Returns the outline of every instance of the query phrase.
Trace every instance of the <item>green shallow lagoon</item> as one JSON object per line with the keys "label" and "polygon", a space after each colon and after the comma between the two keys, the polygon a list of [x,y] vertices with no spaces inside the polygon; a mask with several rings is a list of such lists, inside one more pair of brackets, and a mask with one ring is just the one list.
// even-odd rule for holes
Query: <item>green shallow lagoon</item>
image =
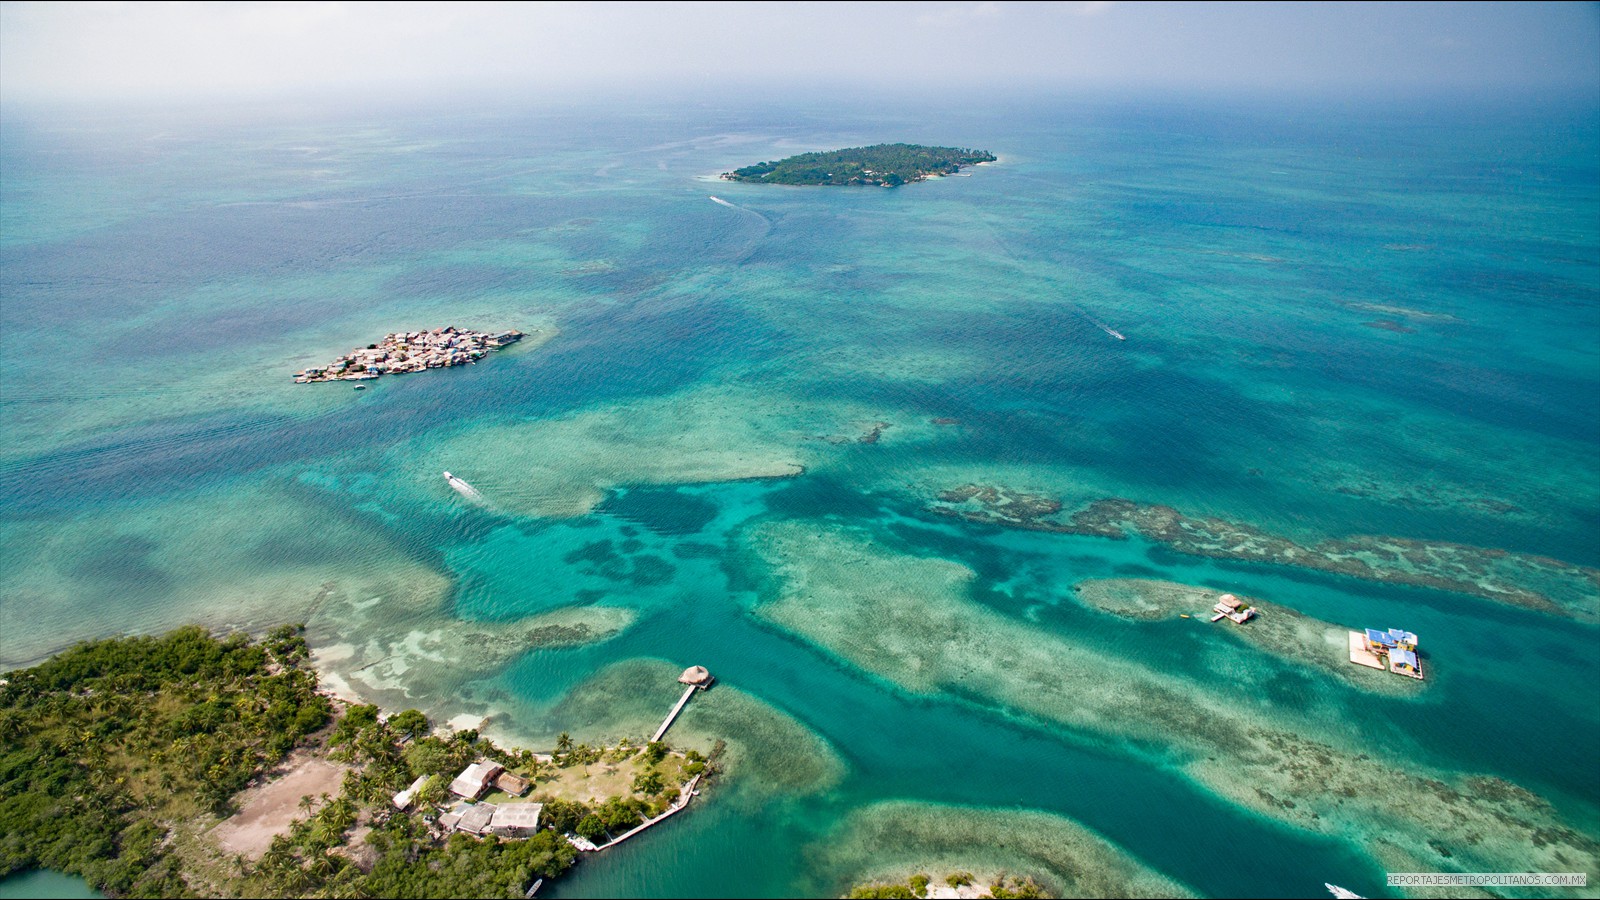
{"label": "green shallow lagoon", "polygon": [[20,900],[92,900],[105,896],[92,889],[80,878],[46,870],[36,870],[9,876],[0,881],[0,898]]}
{"label": "green shallow lagoon", "polygon": [[[196,622],[243,627],[304,619],[328,682],[358,697],[476,721],[510,742],[644,735],[672,703],[672,668],[705,664],[722,683],[684,713],[680,741],[730,741],[729,777],[676,823],[580,866],[552,896],[829,895],[924,853],[1004,868],[1030,859],[1057,890],[1077,885],[1177,885],[1202,895],[1316,894],[1325,880],[1368,894],[1384,891],[1384,871],[1527,871],[1600,859],[1600,571],[1600,113],[1593,106],[1305,105],[941,97],[905,107],[718,102],[226,121],[135,114],[71,122],[12,115],[0,131],[0,293],[0,664],[20,666],[82,638]],[[995,485],[1062,504],[1055,520],[1110,497],[1243,524],[1304,547],[1366,535],[1430,543],[1496,570],[1499,550],[1546,559],[1565,614],[1495,601],[1495,580],[1473,593],[1185,550],[1170,540],[1034,530],[938,514],[941,491]],[[1430,681],[1418,692],[1376,693],[1231,639],[1203,620],[1120,621],[1078,602],[1076,582],[1147,578],[1240,593],[1344,627],[1402,627],[1420,634]],[[775,188],[707,180],[752,160],[886,139],[986,147],[1001,161],[896,190]],[[464,368],[348,385],[292,385],[291,372],[401,329],[443,326],[540,328],[555,336]],[[1505,813],[1480,827],[1394,828],[1366,794],[1400,786],[1430,816],[1460,803]],[[1252,846],[1252,866],[1217,865],[1216,835]],[[1057,855],[1007,828],[1041,829],[1089,855]],[[1286,753],[1271,785],[1237,776]],[[449,490],[442,469],[479,487],[481,504]]]}

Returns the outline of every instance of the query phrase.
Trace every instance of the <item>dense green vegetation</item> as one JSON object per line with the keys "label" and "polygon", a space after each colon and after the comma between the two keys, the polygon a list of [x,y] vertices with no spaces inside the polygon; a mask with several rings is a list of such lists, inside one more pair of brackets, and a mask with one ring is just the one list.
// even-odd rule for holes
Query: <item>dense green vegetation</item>
{"label": "dense green vegetation", "polygon": [[722,174],[723,178],[734,181],[795,185],[878,185],[891,187],[922,180],[931,175],[953,174],[963,166],[996,160],[995,156],[987,151],[897,143],[797,155],[775,162],[763,162]]}
{"label": "dense green vegetation", "polygon": [[159,637],[137,637],[81,644],[36,667],[8,673],[0,699],[0,876],[40,866],[79,875],[108,894],[136,896],[178,896],[190,893],[166,840],[173,821],[226,811],[229,799],[262,771],[280,761],[301,738],[323,726],[332,712],[328,699],[316,694],[316,675],[297,667],[308,653],[298,628],[281,628],[257,645],[241,634],[219,639],[194,626]]}
{"label": "dense green vegetation", "polygon": [[[435,736],[424,714],[408,709],[385,721],[376,706],[356,705],[340,710],[317,689],[301,627],[290,625],[255,643],[243,635],[217,637],[195,626],[160,637],[135,637],[81,644],[34,668],[7,673],[0,699],[0,877],[39,866],[78,875],[111,896],[521,897],[534,880],[558,876],[574,863],[578,851],[562,836],[570,831],[600,843],[667,809],[688,777],[714,772],[716,755],[675,754],[659,743],[592,749],[563,735],[554,759],[497,747],[471,730]],[[303,799],[301,813],[254,863],[227,854],[205,833],[228,814],[239,792],[283,761],[298,744],[349,767],[337,796]],[[490,759],[531,780],[544,828],[525,840],[437,834],[433,818],[454,801],[447,789],[453,776],[478,759]],[[558,797],[568,783],[619,771],[619,795],[591,805]],[[395,810],[391,798],[426,775],[410,811]]]}
{"label": "dense green vegetation", "polygon": [[[257,644],[242,634],[219,638],[196,626],[163,635],[83,643],[32,669],[7,673],[0,700],[0,877],[39,866],[75,874],[111,896],[179,897],[196,895],[354,897],[520,897],[534,879],[558,875],[572,865],[577,853],[558,832],[543,831],[526,840],[434,839],[421,816],[396,812],[389,799],[419,775],[437,775],[424,791],[425,799],[442,800],[450,776],[483,755],[538,765],[529,754],[507,754],[470,732],[431,737],[425,716],[409,710],[381,723],[376,706],[352,706],[326,739],[333,758],[352,764],[338,797],[303,802],[307,815],[295,821],[253,866],[193,837],[195,823],[230,814],[232,797],[329,722],[334,710],[303,663],[309,655],[299,627],[282,627]],[[363,846],[349,846],[357,825],[371,828]],[[601,809],[610,822],[631,810]],[[370,873],[354,862],[363,853]]]}
{"label": "dense green vegetation", "polygon": [[[918,873],[901,883],[874,882],[857,885],[846,895],[851,900],[906,900],[926,897],[931,880],[927,874]],[[1002,900],[1032,900],[1036,898],[1045,898],[1050,895],[1031,877],[1011,877],[1002,873],[990,884],[986,893],[980,895]],[[951,888],[959,888],[973,883],[973,876],[968,872],[957,872],[946,876],[945,881]]]}
{"label": "dense green vegetation", "polygon": [[1032,900],[1032,898],[1045,898],[1050,895],[1035,881],[1030,877],[1016,877],[1008,878],[1002,875],[999,879],[990,886],[989,895],[996,900]]}

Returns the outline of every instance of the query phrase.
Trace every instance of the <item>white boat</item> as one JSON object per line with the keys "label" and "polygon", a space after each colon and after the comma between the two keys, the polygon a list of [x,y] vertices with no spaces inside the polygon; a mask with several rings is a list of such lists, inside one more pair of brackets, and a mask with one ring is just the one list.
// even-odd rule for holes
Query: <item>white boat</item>
{"label": "white boat", "polygon": [[1334,897],[1340,900],[1364,900],[1361,896],[1347,889],[1327,883],[1325,883],[1325,887],[1329,890]]}
{"label": "white boat", "polygon": [[474,487],[464,480],[446,471],[442,474],[449,485],[458,492],[470,499],[477,500],[483,500],[482,496]]}

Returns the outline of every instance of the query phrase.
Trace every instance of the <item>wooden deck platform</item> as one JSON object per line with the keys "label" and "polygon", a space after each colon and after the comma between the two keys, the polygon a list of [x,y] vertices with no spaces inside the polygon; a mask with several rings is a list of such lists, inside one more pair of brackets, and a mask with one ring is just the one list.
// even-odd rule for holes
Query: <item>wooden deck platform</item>
{"label": "wooden deck platform", "polygon": [[1356,631],[1349,631],[1349,659],[1353,663],[1381,670],[1386,668],[1384,661],[1368,649],[1364,634]]}

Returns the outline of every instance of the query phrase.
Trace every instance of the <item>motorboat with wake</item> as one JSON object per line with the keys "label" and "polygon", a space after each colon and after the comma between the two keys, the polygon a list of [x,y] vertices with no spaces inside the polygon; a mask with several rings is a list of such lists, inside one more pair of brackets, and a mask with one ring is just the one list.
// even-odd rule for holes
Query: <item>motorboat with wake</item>
{"label": "motorboat with wake", "polygon": [[449,485],[459,493],[472,500],[481,501],[483,498],[480,492],[469,483],[447,471],[443,471],[443,476]]}

